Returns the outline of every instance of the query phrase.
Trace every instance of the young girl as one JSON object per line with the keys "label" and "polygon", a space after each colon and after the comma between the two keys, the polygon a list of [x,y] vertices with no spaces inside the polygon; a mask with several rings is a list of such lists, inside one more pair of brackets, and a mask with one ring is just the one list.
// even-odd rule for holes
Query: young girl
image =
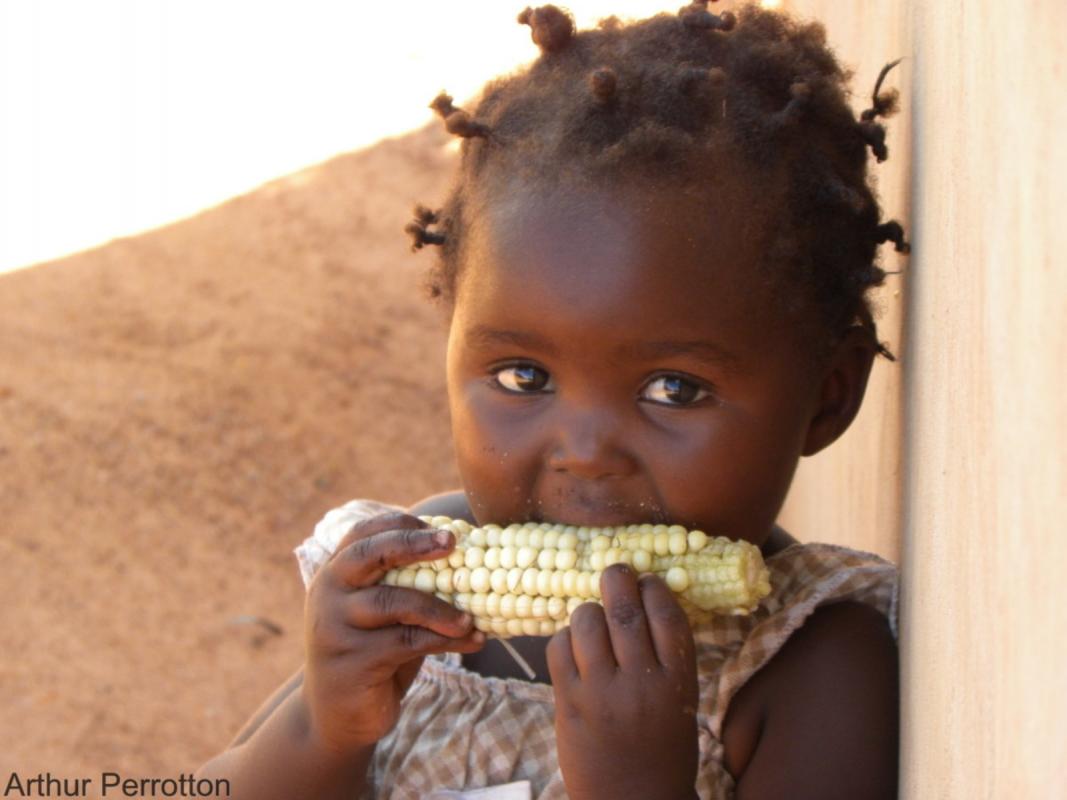
{"label": "young girl", "polygon": [[[846,103],[846,76],[825,44],[823,28],[752,6],[718,16],[700,3],[626,26],[613,18],[578,34],[569,16],[552,5],[522,12],[543,54],[529,69],[490,83],[470,114],[442,95],[434,103],[450,131],[465,138],[458,179],[442,211],[417,210],[414,245],[442,247],[430,284],[450,315],[447,381],[462,491],[426,499],[407,512],[358,500],[328,514],[298,553],[307,586],[305,665],[199,775],[230,778],[234,798],[655,798],[895,798],[897,750],[896,570],[875,556],[835,546],[799,543],[774,523],[800,457],[821,451],[845,431],[859,410],[873,358],[883,353],[865,295],[886,274],[874,264],[880,242],[907,249],[899,224],[883,222],[867,180],[868,147],[885,159],[884,130],[876,120],[893,110],[895,95],[878,93],[858,121]],[[663,581],[617,564],[602,573],[603,607],[587,602],[556,636],[511,639],[536,674],[528,681],[496,640],[486,641],[464,613],[430,594],[376,583],[390,567],[446,556],[455,542],[415,516],[442,514],[484,524],[541,521],[580,525],[675,523],[756,543],[767,559],[773,591],[756,612],[692,627]]]}

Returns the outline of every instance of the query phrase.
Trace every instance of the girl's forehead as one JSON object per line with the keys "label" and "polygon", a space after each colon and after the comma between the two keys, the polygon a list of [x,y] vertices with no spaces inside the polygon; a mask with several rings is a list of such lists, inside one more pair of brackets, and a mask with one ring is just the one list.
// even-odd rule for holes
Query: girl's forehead
{"label": "girl's forehead", "polygon": [[572,316],[588,324],[639,322],[646,326],[738,328],[756,320],[767,326],[771,306],[762,264],[766,211],[756,203],[735,193],[699,197],[670,189],[645,187],[611,191],[590,189],[548,192],[512,193],[502,202],[486,205],[469,232],[456,299],[458,316]]}

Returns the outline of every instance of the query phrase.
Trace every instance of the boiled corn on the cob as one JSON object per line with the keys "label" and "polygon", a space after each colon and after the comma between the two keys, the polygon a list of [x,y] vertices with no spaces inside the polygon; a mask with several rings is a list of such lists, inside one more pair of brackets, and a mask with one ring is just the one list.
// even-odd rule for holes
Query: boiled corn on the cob
{"label": "boiled corn on the cob", "polygon": [[769,576],[758,547],[748,542],[713,536],[676,525],[638,525],[607,527],[579,527],[538,523],[474,526],[457,518],[422,516],[422,521],[455,534],[457,546],[448,557],[388,571],[382,583],[428,591],[472,614],[476,628],[501,638],[519,635],[550,635],[568,624],[572,612],[584,601],[600,601],[600,572],[613,563],[627,563],[638,573],[651,572],[663,577],[694,624],[713,614],[748,614],[770,591]]}

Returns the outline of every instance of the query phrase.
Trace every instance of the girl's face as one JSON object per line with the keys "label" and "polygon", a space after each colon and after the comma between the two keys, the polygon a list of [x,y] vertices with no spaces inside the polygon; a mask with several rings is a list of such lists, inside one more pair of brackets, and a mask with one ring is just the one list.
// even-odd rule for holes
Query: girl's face
{"label": "girl's face", "polygon": [[718,203],[648,190],[617,193],[591,191],[546,197],[513,192],[511,202],[487,209],[468,236],[450,331],[447,376],[456,453],[469,504],[478,522],[550,521],[576,525],[608,525],[650,522],[676,523],[762,544],[772,529],[805,442],[820,392],[797,333],[776,313],[756,269],[762,219],[732,191]]}

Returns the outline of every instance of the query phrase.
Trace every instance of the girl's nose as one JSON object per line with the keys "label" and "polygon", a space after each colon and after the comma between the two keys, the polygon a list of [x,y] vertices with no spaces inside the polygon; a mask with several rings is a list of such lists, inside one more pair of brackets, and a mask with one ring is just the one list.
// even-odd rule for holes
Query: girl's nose
{"label": "girl's nose", "polygon": [[587,413],[572,416],[558,428],[554,444],[548,459],[548,466],[558,472],[567,472],[578,478],[593,480],[625,476],[633,471],[635,464],[622,445],[623,440],[617,422],[609,415]]}

